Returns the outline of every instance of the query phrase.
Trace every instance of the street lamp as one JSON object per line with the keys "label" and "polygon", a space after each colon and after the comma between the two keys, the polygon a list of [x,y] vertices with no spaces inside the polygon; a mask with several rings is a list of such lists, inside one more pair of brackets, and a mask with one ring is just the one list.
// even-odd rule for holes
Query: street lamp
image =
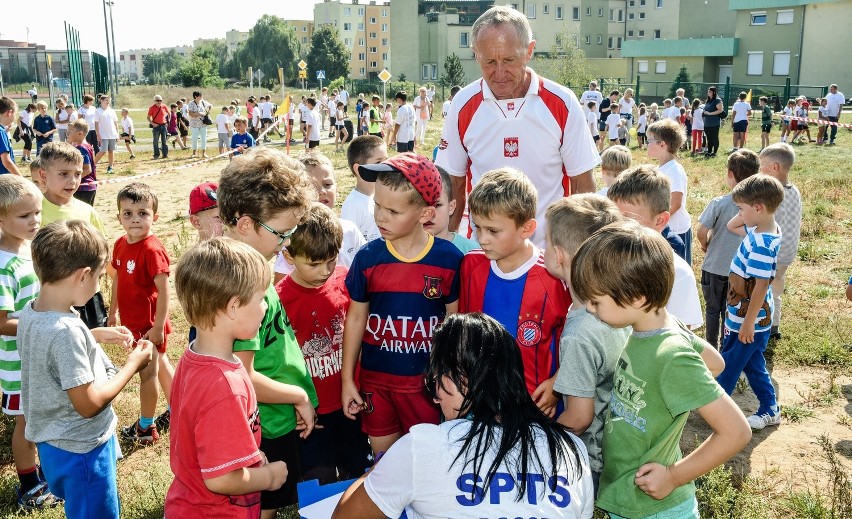
{"label": "street lamp", "polygon": [[[112,18],[112,7],[115,3],[111,0],[103,0],[103,6],[105,31],[108,65],[107,72],[110,77],[110,92],[113,99],[117,94],[117,76],[115,63],[116,57],[114,39],[114,28]],[[107,7],[109,7],[109,21],[107,18]]]}
{"label": "street lamp", "polygon": [[114,5],[114,1],[110,0],[107,0],[107,5],[109,6],[110,24],[110,30],[112,41],[112,53],[113,59],[112,64],[112,68],[114,76],[114,87],[113,98],[115,99],[118,93],[118,76],[117,65],[118,57],[115,46],[114,29],[113,19],[112,12],[112,6]]}

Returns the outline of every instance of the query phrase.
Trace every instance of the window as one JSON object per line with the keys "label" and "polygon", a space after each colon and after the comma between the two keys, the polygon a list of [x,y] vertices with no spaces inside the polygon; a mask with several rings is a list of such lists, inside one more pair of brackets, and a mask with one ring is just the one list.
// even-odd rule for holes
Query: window
{"label": "window", "polygon": [[573,7],[572,10],[572,19],[575,20],[580,20],[580,8],[578,7]]}
{"label": "window", "polygon": [[614,21],[614,9],[610,9],[609,12],[609,21],[612,22]]}
{"label": "window", "polygon": [[369,23],[373,24],[377,23],[377,21],[376,17],[371,17]]}
{"label": "window", "polygon": [[791,24],[794,22],[794,10],[777,10],[776,25]]}
{"label": "window", "polygon": [[386,62],[387,60],[388,62],[388,53],[382,53],[382,60]]}
{"label": "window", "polygon": [[137,60],[136,59],[136,55],[135,54],[131,54],[130,56],[130,60],[133,61]]}
{"label": "window", "polygon": [[601,45],[603,40],[601,35],[598,35],[597,38],[597,44]]}
{"label": "window", "polygon": [[382,9],[381,14],[382,17],[388,17],[388,9]]}
{"label": "window", "polygon": [[382,32],[387,32],[388,30],[388,24],[384,23],[381,27]]}
{"label": "window", "polygon": [[656,0],[656,8],[661,9],[663,6],[663,0]]}
{"label": "window", "polygon": [[363,31],[364,29],[364,23],[359,21],[357,30],[359,31]]}
{"label": "window", "polygon": [[378,66],[377,62],[375,61],[371,61],[370,63],[370,67],[373,68],[377,68]]}
{"label": "window", "polygon": [[635,16],[635,14],[633,13],[628,13],[628,20],[634,20]]}
{"label": "window", "polygon": [[614,37],[613,36],[609,36],[607,42],[607,48],[609,49],[613,49],[614,39]]}
{"label": "window", "polygon": [[359,53],[358,56],[358,60],[361,61],[365,60],[366,58],[366,57],[365,53]]}
{"label": "window", "polygon": [[364,38],[359,38],[359,46],[363,47],[364,45],[365,47],[365,42]]}
{"label": "window", "polygon": [[544,4],[543,7],[543,14],[547,15],[548,13],[549,15],[550,8],[549,4]]}
{"label": "window", "polygon": [[461,32],[460,35],[460,47],[465,47],[463,48],[469,47],[469,33],[467,32]]}
{"label": "window", "polygon": [[623,22],[624,20],[624,11],[621,9],[619,9],[618,12],[618,22]]}
{"label": "window", "polygon": [[562,49],[563,48],[563,44],[562,35],[560,34],[556,34],[555,37],[555,45],[558,49]]}
{"label": "window", "polygon": [[648,61],[638,61],[638,72],[641,73],[648,73]]}
{"label": "window", "polygon": [[590,36],[588,35],[586,35],[584,39],[585,44],[590,44]]}
{"label": "window", "polygon": [[364,67],[360,67],[359,72],[360,70],[360,74],[362,77],[365,76],[366,72]]}
{"label": "window", "polygon": [[587,7],[586,12],[587,16],[591,16],[592,12],[592,8],[591,7]]}
{"label": "window", "polygon": [[619,49],[620,50],[622,46],[622,41],[623,41],[622,37],[618,37],[617,40],[617,49]]}
{"label": "window", "polygon": [[430,68],[428,64],[424,64],[423,66],[422,64],[422,79],[429,79],[429,74]]}
{"label": "window", "polygon": [[387,45],[388,47],[388,38],[382,38],[381,43],[382,41],[381,45],[386,47]]}
{"label": "window", "polygon": [[511,5],[513,9],[518,10],[518,6],[519,7],[517,3],[512,3]]}
{"label": "window", "polygon": [[748,52],[747,71],[747,75],[763,75],[763,51],[760,52]]}
{"label": "window", "polygon": [[646,0],[640,0],[640,1],[639,5],[641,6],[645,6],[646,4]]}
{"label": "window", "polygon": [[656,61],[655,64],[655,73],[660,74],[665,74],[666,72],[666,61]]}
{"label": "window", "polygon": [[438,68],[437,64],[431,64],[431,79],[433,80],[437,80],[438,78]]}
{"label": "window", "polygon": [[345,7],[344,10],[344,15],[347,16],[351,16],[351,7]]}
{"label": "window", "polygon": [[555,15],[557,20],[562,20],[563,18],[563,6],[556,6],[556,15]]}
{"label": "window", "polygon": [[603,16],[603,10],[604,9],[600,8],[598,10],[598,16],[601,17]]}
{"label": "window", "polygon": [[369,37],[371,38],[375,38],[377,37],[377,33],[375,32],[370,32]]}
{"label": "window", "polygon": [[350,31],[351,29],[351,23],[345,22],[344,22],[343,26],[343,30],[346,31]]}
{"label": "window", "polygon": [[774,53],[773,70],[772,74],[776,76],[785,76],[789,74],[790,56],[790,51],[778,51]]}
{"label": "window", "polygon": [[369,48],[369,52],[372,53],[377,53],[377,47],[373,46]]}
{"label": "window", "polygon": [[305,44],[309,43],[308,42],[308,38],[307,37],[303,37],[302,39],[302,43]]}
{"label": "window", "polygon": [[527,7],[527,17],[533,20],[536,16],[536,4],[532,3],[534,4],[529,4]]}
{"label": "window", "polygon": [[352,39],[350,38],[346,38],[344,39],[344,43],[347,47],[351,47],[352,43]]}
{"label": "window", "polygon": [[751,12],[751,21],[750,25],[755,26],[766,25],[767,17],[766,12],[765,11],[761,12]]}
{"label": "window", "polygon": [[307,26],[303,26],[302,28],[302,32],[307,32]]}
{"label": "window", "polygon": [[653,38],[656,39],[660,39],[661,37],[661,30],[657,29],[655,29],[653,33],[654,34]]}
{"label": "window", "polygon": [[628,33],[628,37],[632,37],[634,36],[634,32],[633,30],[629,30]]}
{"label": "window", "polygon": [[645,34],[644,35],[645,31],[643,30],[639,30],[638,35],[641,39],[642,36],[643,38]]}
{"label": "window", "polygon": [[645,14],[644,12],[640,12],[639,15],[639,19],[645,19]]}
{"label": "window", "polygon": [[630,8],[635,6],[635,0],[629,0],[628,4]]}
{"label": "window", "polygon": [[365,13],[365,11],[363,7],[359,7],[357,11],[357,13],[359,16],[363,16]]}

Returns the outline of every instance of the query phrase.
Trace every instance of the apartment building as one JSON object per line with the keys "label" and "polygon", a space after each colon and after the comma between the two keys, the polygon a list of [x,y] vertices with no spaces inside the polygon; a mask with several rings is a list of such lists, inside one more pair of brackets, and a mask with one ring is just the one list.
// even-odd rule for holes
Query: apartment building
{"label": "apartment building", "polygon": [[331,25],[338,30],[345,47],[350,50],[350,78],[360,79],[374,77],[383,69],[390,67],[390,55],[392,4],[389,0],[360,3],[355,0],[348,2],[337,0],[327,0],[314,5],[314,26]]}
{"label": "apartment building", "polygon": [[306,55],[309,50],[314,30],[314,20],[294,20],[284,19],[285,24],[294,28],[297,41],[301,47],[302,55]]}
{"label": "apartment building", "polygon": [[[50,56],[50,72],[54,78],[70,78],[70,71],[67,50],[51,50],[42,45],[34,43],[9,40],[0,40],[0,68],[2,68],[3,78],[5,82],[19,81],[23,83],[32,82],[47,85],[48,81],[48,56]],[[81,51],[81,62],[84,80],[91,81],[92,75],[91,54],[87,51]]]}
{"label": "apartment building", "polygon": [[[191,57],[194,47],[191,45],[185,45],[156,49],[151,48],[141,49],[135,49],[119,52],[119,74],[131,81],[136,81],[141,79],[145,79],[144,72],[144,58],[149,55],[173,50],[183,58],[187,58]],[[200,42],[201,40],[195,40]]]}

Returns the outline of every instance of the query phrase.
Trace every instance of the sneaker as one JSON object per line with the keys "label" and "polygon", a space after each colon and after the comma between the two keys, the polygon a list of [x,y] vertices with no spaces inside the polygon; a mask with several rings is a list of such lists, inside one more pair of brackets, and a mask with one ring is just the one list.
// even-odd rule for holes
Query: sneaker
{"label": "sneaker", "polygon": [[771,326],[769,338],[772,339],[778,340],[782,339],[782,335],[780,332],[778,327],[773,326],[772,328]]}
{"label": "sneaker", "polygon": [[170,410],[167,409],[155,419],[155,423],[158,430],[163,431],[167,431],[170,426]]}
{"label": "sneaker", "polygon": [[121,436],[125,439],[132,440],[145,445],[151,444],[159,440],[159,436],[156,425],[154,424],[145,429],[140,429],[138,420],[130,425],[121,429]]}
{"label": "sneaker", "polygon": [[107,170],[107,174],[113,174],[114,172],[113,168],[108,166]]}
{"label": "sneaker", "polygon": [[20,509],[27,511],[31,511],[60,506],[65,501],[50,492],[46,481],[42,481],[27,492],[22,494],[18,486],[15,487],[17,498],[17,503]]}
{"label": "sneaker", "polygon": [[776,406],[775,414],[766,413],[761,415],[755,414],[748,417],[747,421],[752,429],[757,430],[761,430],[768,426],[779,425],[781,422],[780,407]]}

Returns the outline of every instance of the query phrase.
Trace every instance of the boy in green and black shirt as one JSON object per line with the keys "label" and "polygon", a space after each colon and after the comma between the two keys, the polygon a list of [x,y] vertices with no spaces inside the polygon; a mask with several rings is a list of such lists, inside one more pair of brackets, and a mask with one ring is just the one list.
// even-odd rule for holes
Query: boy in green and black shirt
{"label": "boy in green and black shirt", "polygon": [[761,109],[761,150],[769,145],[769,134],[771,130],[773,113],[771,108],[768,104],[768,98],[762,95],[759,99],[759,105]]}

